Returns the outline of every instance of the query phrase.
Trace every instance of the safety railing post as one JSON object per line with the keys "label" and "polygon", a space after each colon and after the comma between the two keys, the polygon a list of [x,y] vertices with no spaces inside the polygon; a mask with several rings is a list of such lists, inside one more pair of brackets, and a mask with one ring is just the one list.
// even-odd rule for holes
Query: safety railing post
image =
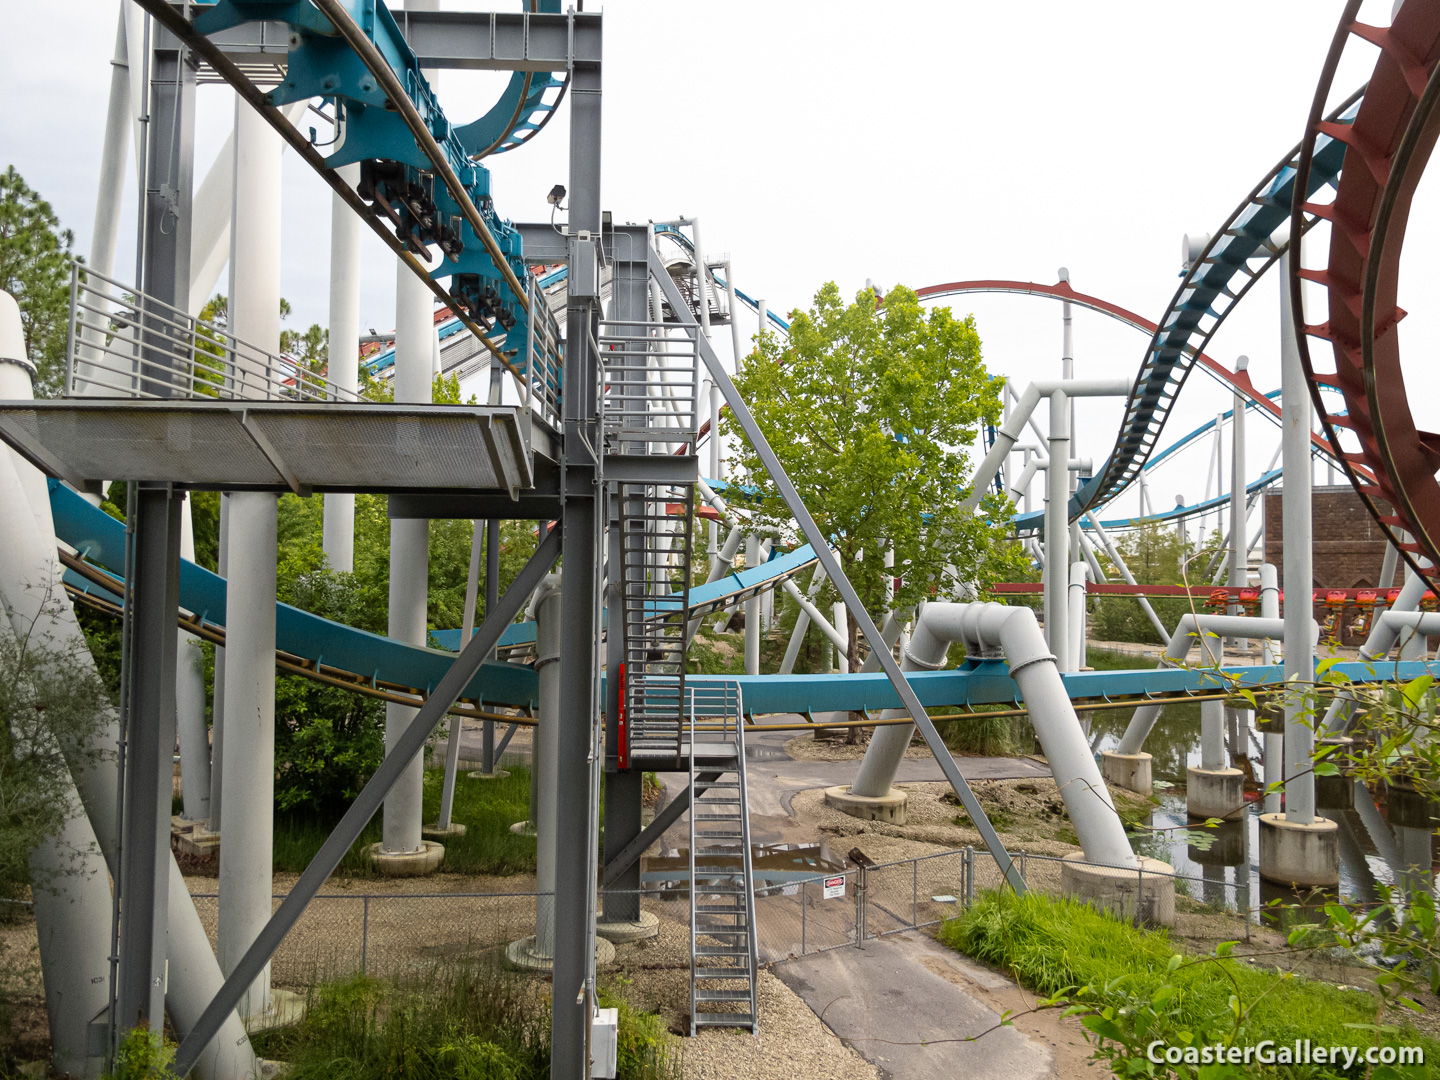
{"label": "safety railing post", "polygon": [[79,263],[71,261],[71,280],[69,322],[67,336],[64,393],[69,394],[75,392],[73,359],[76,346],[76,324],[79,278]]}
{"label": "safety railing post", "polygon": [[363,899],[362,926],[362,957],[361,974],[365,975],[368,971],[368,926],[369,896],[365,895]]}
{"label": "safety railing post", "polygon": [[965,849],[965,859],[967,871],[965,875],[965,907],[973,906],[975,891],[974,848],[968,844]]}
{"label": "safety railing post", "polygon": [[801,955],[805,955],[806,951],[806,890],[807,882],[802,879],[800,893],[801,919],[802,928],[801,939]]}

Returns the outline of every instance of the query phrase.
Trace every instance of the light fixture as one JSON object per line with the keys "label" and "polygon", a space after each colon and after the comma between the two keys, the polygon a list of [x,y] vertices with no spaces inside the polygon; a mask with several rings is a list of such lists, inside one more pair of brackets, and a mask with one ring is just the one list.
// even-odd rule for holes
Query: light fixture
{"label": "light fixture", "polygon": [[556,184],[550,191],[547,197],[548,204],[559,207],[567,192],[563,184]]}

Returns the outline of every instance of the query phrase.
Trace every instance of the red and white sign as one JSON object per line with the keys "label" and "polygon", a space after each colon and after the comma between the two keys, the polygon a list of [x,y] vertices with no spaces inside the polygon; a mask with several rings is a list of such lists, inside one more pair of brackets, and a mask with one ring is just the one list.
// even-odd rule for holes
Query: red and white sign
{"label": "red and white sign", "polygon": [[842,898],[845,893],[845,876],[826,877],[823,882],[823,899]]}

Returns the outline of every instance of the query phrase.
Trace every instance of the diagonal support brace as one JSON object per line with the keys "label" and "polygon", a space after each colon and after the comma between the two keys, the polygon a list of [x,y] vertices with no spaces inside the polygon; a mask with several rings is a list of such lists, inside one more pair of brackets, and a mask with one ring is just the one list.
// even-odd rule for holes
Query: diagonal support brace
{"label": "diagonal support brace", "polygon": [[[882,639],[880,633],[798,493],[748,407],[704,335],[696,334],[697,347],[716,387],[720,389],[736,421],[761,460],[808,542],[813,546],[818,561],[847,606],[904,707],[924,737],[942,771],[958,795],[1008,883],[1018,895],[1027,892],[1023,877],[1018,871],[915,692]],[[688,305],[651,247],[649,256],[651,277],[658,284],[673,312],[683,321],[693,324]]]}
{"label": "diagonal support brace", "polygon": [[[656,842],[671,825],[675,823],[690,805],[692,797],[692,789],[688,784],[681,794],[659,811],[648,825],[604,866],[602,883],[607,886],[632,866],[652,844]],[[702,772],[697,774],[698,781],[702,783],[713,782],[719,778],[721,772]]]}
{"label": "diagonal support brace", "polygon": [[183,1078],[195,1064],[201,1054],[313,898],[381,806],[385,796],[478,671],[504,631],[559,557],[561,546],[561,529],[549,533],[493,610],[488,611],[483,622],[418,711],[417,715],[355,800],[180,1045],[175,1056],[175,1072]]}

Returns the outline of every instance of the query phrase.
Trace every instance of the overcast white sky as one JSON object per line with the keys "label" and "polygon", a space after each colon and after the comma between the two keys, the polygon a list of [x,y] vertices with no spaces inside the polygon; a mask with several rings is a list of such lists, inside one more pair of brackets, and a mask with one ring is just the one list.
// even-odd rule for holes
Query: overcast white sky
{"label": "overcast white sky", "polygon": [[[1181,234],[1212,231],[1300,135],[1342,0],[1216,0],[1198,3],[955,2],[911,4],[618,0],[606,6],[604,204],[620,221],[699,216],[709,252],[730,252],[738,286],[782,312],[807,303],[818,285],[833,278],[850,295],[871,278],[885,287],[992,277],[1052,282],[1063,264],[1077,287],[1157,320],[1178,283]],[[0,164],[12,163],[45,195],[88,252],[117,0],[72,0],[61,33],[51,5],[7,0],[3,9],[12,47],[0,72]],[[294,307],[291,326],[326,321],[330,192],[300,162],[286,156],[282,288]],[[1060,310],[1053,302],[1011,297],[959,297],[945,303],[975,314],[988,366],[1018,383],[1059,374]],[[492,160],[496,207],[516,221],[547,218],[546,191],[566,178],[567,110],[527,149]],[[1440,217],[1421,185],[1402,282],[1408,372],[1417,380],[1440,326],[1422,300],[1440,284],[1422,252]],[[1278,387],[1277,287],[1271,274],[1220,330],[1210,352],[1226,363],[1247,352],[1257,386]],[[1076,311],[1076,371],[1080,376],[1135,373],[1146,338],[1099,315]],[[394,260],[371,238],[366,253],[361,325],[388,329],[393,323]],[[196,172],[202,173],[230,127],[233,108],[228,88],[201,87]],[[446,74],[439,89],[446,109],[458,123],[482,114],[493,101],[498,77]],[[1189,383],[1163,443],[1228,407],[1229,394],[1199,374]],[[1120,420],[1118,402],[1080,402],[1078,454],[1104,460]],[[1208,446],[1156,471],[1152,491],[1158,504],[1201,494]],[[1353,48],[1336,83],[1342,95],[1365,80],[1375,52]],[[1251,475],[1264,467],[1276,442],[1272,427],[1256,419],[1251,426]],[[1371,0],[1361,18],[1388,24],[1390,0]],[[116,266],[123,279],[134,260],[127,237]]]}

